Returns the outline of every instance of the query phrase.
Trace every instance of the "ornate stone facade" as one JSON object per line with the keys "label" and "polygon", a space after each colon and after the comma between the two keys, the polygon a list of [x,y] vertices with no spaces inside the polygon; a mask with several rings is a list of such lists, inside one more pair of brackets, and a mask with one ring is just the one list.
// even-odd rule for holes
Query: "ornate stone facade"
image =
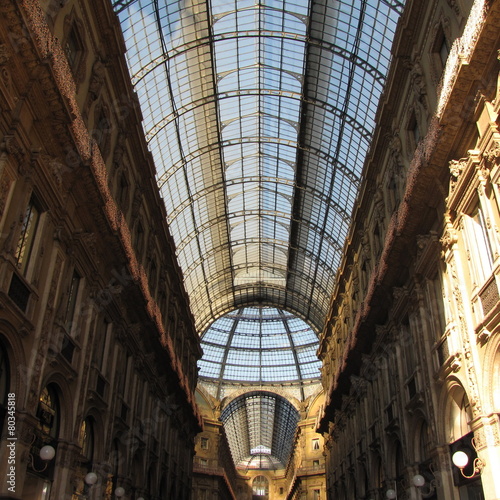
{"label": "ornate stone facade", "polygon": [[[0,474],[3,478],[14,469],[13,481],[0,481],[0,497],[38,499],[115,498],[114,489],[123,487],[127,498],[190,498],[195,435],[203,425],[194,397],[201,350],[165,220],[150,158],[141,127],[141,118],[122,54],[120,29],[108,2],[1,0],[0,7],[0,425],[1,433]],[[55,458],[45,464],[37,454],[46,443],[55,448]],[[84,479],[89,472],[97,473],[97,482],[90,487]],[[138,233],[135,222],[140,218],[148,221]],[[124,180],[142,189],[132,193]],[[12,442],[12,453],[4,453]]]}

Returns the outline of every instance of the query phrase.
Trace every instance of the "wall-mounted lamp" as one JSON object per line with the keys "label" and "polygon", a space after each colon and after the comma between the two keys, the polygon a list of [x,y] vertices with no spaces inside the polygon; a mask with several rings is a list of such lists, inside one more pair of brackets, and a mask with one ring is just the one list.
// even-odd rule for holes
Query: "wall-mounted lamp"
{"label": "wall-mounted lamp", "polygon": [[124,488],[120,486],[115,489],[115,493],[114,491],[116,497],[120,498],[124,496],[125,492]]}
{"label": "wall-mounted lamp", "polygon": [[[46,470],[48,466],[50,461],[54,458],[55,454],[55,449],[50,445],[44,445],[39,451],[39,455],[40,459],[44,462],[43,466],[40,470],[35,467],[35,459],[32,453],[30,453],[31,465],[32,469],[37,472],[42,472]],[[36,438],[36,437],[33,438],[32,445]]]}
{"label": "wall-mounted lamp", "polygon": [[397,498],[397,494],[396,490],[392,489],[388,489],[386,493],[386,497],[390,500],[396,499]]}
{"label": "wall-mounted lamp", "polygon": [[84,478],[85,483],[90,486],[94,485],[97,482],[98,478],[97,474],[94,472],[88,472]]}
{"label": "wall-mounted lamp", "polygon": [[[464,472],[464,468],[468,465],[469,461],[469,456],[465,452],[461,451],[457,451],[452,455],[452,460],[455,466],[459,468],[461,473],[465,478],[469,479],[475,477],[476,475],[481,474],[482,470],[486,464],[483,460],[478,457],[474,459],[473,464],[473,472],[469,475]],[[472,441],[474,448],[475,448],[473,441]]]}
{"label": "wall-mounted lamp", "polygon": [[438,480],[435,478],[430,481],[427,488],[425,487],[426,483],[426,480],[424,476],[420,474],[416,474],[412,479],[414,486],[420,489],[420,492],[423,498],[429,497],[433,494],[435,490],[438,485]]}

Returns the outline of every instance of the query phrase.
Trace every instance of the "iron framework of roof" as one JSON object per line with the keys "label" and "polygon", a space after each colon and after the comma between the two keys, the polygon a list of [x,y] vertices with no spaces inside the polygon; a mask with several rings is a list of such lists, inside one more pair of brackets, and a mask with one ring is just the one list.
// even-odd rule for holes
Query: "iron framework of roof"
{"label": "iron framework of roof", "polygon": [[155,160],[159,184],[193,312],[200,333],[225,313],[249,304],[269,305],[293,312],[308,322],[318,333],[322,330],[361,178],[363,166],[374,126],[375,114],[389,64],[392,39],[404,2],[393,0],[113,0],[113,6],[122,23],[132,81],[142,106],[146,137]]}
{"label": "iron framework of roof", "polygon": [[237,467],[249,469],[283,469],[288,461],[293,447],[294,437],[299,419],[299,412],[291,403],[281,396],[265,391],[254,391],[240,396],[229,403],[222,412],[221,417],[228,440],[233,460]]}
{"label": "iron framework of roof", "polygon": [[243,382],[259,386],[288,383],[300,384],[301,398],[305,400],[302,385],[304,381],[319,380],[321,363],[316,356],[318,338],[314,331],[301,319],[290,313],[271,307],[245,307],[229,313],[218,319],[204,332],[201,342],[204,354],[199,363],[199,376],[201,380],[207,379],[217,383],[218,387],[217,399],[221,399],[223,385]]}

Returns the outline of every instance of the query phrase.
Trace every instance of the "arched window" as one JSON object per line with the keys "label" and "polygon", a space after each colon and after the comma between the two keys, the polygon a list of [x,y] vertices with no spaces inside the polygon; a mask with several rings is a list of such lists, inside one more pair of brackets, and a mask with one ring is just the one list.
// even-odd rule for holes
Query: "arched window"
{"label": "arched window", "polygon": [[470,432],[469,421],[472,420],[472,415],[469,401],[463,389],[457,389],[451,393],[454,401],[451,405],[450,418],[449,426],[450,424],[450,436],[449,441],[451,442],[455,441]]}
{"label": "arched window", "polygon": [[78,443],[81,449],[81,456],[78,467],[78,479],[75,483],[73,495],[78,498],[87,498],[91,485],[86,483],[85,479],[87,474],[93,471],[94,445],[94,425],[92,417],[88,417],[82,421],[78,438]]}
{"label": "arched window", "polygon": [[115,438],[112,443],[112,447],[109,459],[112,469],[107,478],[104,498],[113,498],[113,492],[120,486],[118,477],[121,471],[121,462],[119,442],[119,438]]}
{"label": "arched window", "polygon": [[40,458],[40,451],[43,446],[49,445],[57,450],[57,441],[59,436],[60,422],[60,407],[57,389],[54,384],[49,384],[41,391],[36,414],[38,421],[30,451],[33,459],[28,466],[30,470],[40,476],[51,479],[54,471],[54,460],[47,463]]}
{"label": "arched window", "polygon": [[269,481],[264,475],[260,475],[255,477],[252,484],[253,496],[262,499],[268,498],[269,490]]}
{"label": "arched window", "polygon": [[2,435],[3,429],[3,424],[6,416],[8,395],[10,390],[10,368],[7,353],[3,345],[0,342],[0,436]]}
{"label": "arched window", "polygon": [[92,462],[93,458],[94,450],[94,428],[93,423],[91,417],[87,417],[82,423],[80,428],[79,439],[79,444],[82,450],[82,455],[86,458],[88,462]]}
{"label": "arched window", "polygon": [[39,420],[39,429],[43,435],[43,438],[56,440],[58,438],[60,418],[59,409],[59,401],[55,387],[51,383],[41,391],[37,413],[37,417]]}

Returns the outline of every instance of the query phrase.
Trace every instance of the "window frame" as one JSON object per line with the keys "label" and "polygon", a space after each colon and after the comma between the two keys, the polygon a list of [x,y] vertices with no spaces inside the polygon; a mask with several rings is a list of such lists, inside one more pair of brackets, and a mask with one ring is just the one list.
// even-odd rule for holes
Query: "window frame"
{"label": "window frame", "polygon": [[[35,196],[32,194],[24,212],[21,230],[18,236],[16,248],[14,256],[17,268],[23,277],[27,277],[33,265],[35,248],[41,231],[42,221],[42,216],[43,212]],[[35,214],[35,220],[32,219]]]}

